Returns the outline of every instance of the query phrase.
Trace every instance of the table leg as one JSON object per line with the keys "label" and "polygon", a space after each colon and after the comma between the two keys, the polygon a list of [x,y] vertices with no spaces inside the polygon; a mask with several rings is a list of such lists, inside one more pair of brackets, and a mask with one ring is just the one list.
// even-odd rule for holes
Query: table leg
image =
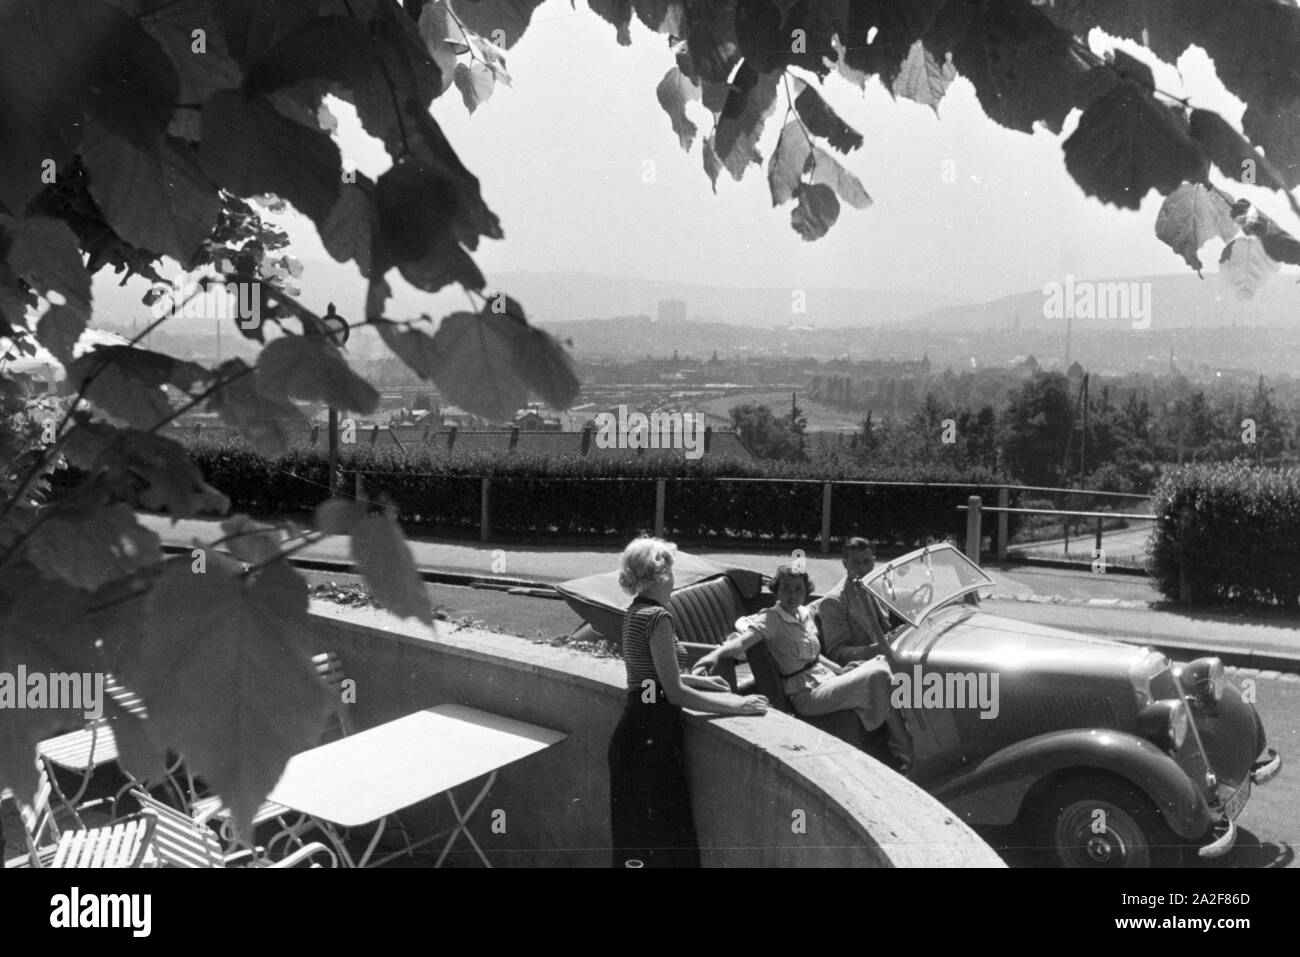
{"label": "table leg", "polygon": [[388,818],[386,816],[378,822],[376,831],[369,844],[360,861],[356,866],[360,868],[366,867],[378,844],[386,826]]}
{"label": "table leg", "polygon": [[495,780],[497,771],[493,770],[476,798],[463,815],[459,810],[452,790],[446,791],[449,802],[457,821],[440,856],[434,867],[441,867],[457,836],[463,832],[480,857],[485,866],[491,868],[490,863],[466,826],[469,819],[490,790]]}

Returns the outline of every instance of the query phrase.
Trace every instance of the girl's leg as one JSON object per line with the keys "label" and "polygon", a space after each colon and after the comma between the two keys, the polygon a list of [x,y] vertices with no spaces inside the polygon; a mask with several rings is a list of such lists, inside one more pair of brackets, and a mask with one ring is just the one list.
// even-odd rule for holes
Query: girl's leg
{"label": "girl's leg", "polygon": [[868,662],[842,674],[834,677],[813,688],[794,696],[791,702],[800,715],[816,716],[842,710],[855,710],[867,731],[873,731],[885,722],[890,713],[891,682],[889,667],[883,662]]}

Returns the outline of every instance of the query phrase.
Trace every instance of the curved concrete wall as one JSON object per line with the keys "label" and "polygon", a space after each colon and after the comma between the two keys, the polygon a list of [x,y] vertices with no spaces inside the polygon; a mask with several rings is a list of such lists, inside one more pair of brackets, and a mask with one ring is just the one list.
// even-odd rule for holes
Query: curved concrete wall
{"label": "curved concrete wall", "polygon": [[[378,611],[313,602],[315,652],[334,651],[341,657],[345,674],[356,681],[352,718],[356,731],[437,704],[458,703],[567,732],[565,742],[504,769],[474,816],[471,832],[496,866],[609,866],[609,802],[606,748],[623,706],[623,664],[513,637],[455,628],[439,621],[433,630]],[[761,717],[720,717],[689,714],[686,753],[696,818],[705,866],[1002,866],[1002,862],[967,826],[927,794],[856,749],[794,718],[773,712]],[[453,821],[447,801],[440,797],[401,814],[404,825],[418,837],[448,828]],[[477,791],[478,784],[462,786],[458,798],[462,811]],[[421,860],[436,860],[441,841],[422,849]],[[455,851],[470,851],[461,839]]]}

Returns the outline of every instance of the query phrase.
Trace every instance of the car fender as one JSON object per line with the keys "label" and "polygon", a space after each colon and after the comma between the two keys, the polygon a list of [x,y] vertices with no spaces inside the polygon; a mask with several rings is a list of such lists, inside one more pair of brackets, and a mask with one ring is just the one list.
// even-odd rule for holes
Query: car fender
{"label": "car fender", "polygon": [[927,783],[927,790],[970,824],[996,826],[1011,824],[1019,816],[1028,794],[1051,775],[1076,770],[1097,770],[1124,778],[1147,795],[1176,835],[1191,839],[1205,834],[1214,817],[1201,792],[1171,756],[1149,741],[1135,735],[1108,729],[1069,729],[1028,738],[992,754],[973,768],[960,772],[937,786]]}

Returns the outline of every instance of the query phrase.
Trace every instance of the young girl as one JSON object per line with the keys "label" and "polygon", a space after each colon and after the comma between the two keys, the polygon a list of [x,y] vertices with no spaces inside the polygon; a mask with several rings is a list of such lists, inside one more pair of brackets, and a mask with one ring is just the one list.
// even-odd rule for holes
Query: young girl
{"label": "young girl", "polygon": [[769,586],[778,602],[762,612],[737,621],[738,632],[715,650],[700,658],[692,672],[703,675],[723,657],[736,657],[753,644],[764,640],[783,679],[783,688],[797,714],[804,716],[822,715],[841,710],[854,710],[867,731],[873,731],[883,723],[888,725],[892,750],[901,757],[907,753],[907,734],[901,717],[890,707],[891,671],[883,656],[867,661],[853,661],[842,667],[820,655],[820,644],[812,611],[805,603],[813,585],[806,571],[795,571],[791,565],[779,566]]}

